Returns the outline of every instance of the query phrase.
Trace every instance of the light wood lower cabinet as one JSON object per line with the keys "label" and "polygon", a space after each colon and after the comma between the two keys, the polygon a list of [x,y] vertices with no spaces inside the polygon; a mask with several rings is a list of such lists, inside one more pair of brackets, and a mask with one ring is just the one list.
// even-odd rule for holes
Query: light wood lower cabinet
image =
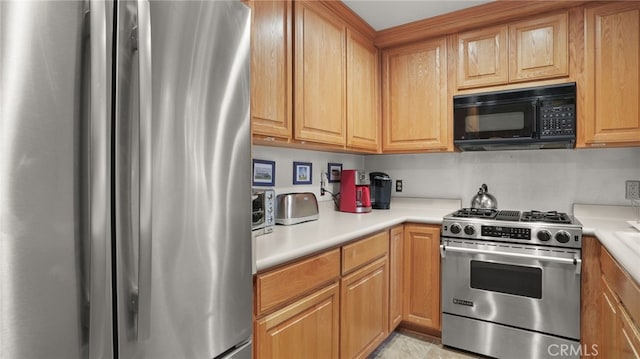
{"label": "light wood lower cabinet", "polygon": [[399,325],[402,320],[403,280],[403,270],[404,226],[400,225],[395,227],[391,228],[390,232],[389,255],[389,332],[392,332]]}
{"label": "light wood lower cabinet", "polygon": [[598,352],[606,358],[617,358],[616,354],[618,351],[616,338],[619,326],[618,305],[618,300],[609,287],[609,286],[603,276],[601,279],[601,287],[602,289],[600,301],[600,339]]}
{"label": "light wood lower cabinet", "polygon": [[329,250],[265,272],[258,273],[255,278],[254,358],[365,358],[389,335],[389,231],[385,230],[337,248]]}
{"label": "light wood lower cabinet", "polygon": [[440,322],[440,257],[439,253],[440,237],[440,225],[408,224],[404,228],[404,283],[403,320],[407,322],[439,333],[441,329]]}
{"label": "light wood lower cabinet", "polygon": [[339,287],[337,283],[318,291],[280,310],[261,319],[257,320],[255,330],[256,358],[337,358],[339,350]]}
{"label": "light wood lower cabinet", "polygon": [[341,281],[341,326],[340,331],[341,343],[340,358],[365,358],[388,336],[388,275],[387,258],[386,256],[344,277]]}
{"label": "light wood lower cabinet", "polygon": [[621,358],[640,358],[640,330],[633,321],[623,306],[619,306],[619,312],[620,318],[619,325],[619,350]]}
{"label": "light wood lower cabinet", "polygon": [[594,356],[601,358],[640,358],[640,286],[619,265],[595,237],[584,236],[583,241],[583,269],[582,278],[581,341],[583,353],[583,357]]}

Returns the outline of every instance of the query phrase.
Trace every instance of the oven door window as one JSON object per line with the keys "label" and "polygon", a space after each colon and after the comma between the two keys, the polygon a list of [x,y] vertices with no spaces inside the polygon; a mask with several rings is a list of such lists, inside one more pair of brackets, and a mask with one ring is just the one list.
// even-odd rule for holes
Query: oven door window
{"label": "oven door window", "polygon": [[542,269],[538,268],[513,265],[472,260],[470,268],[470,284],[472,288],[533,298],[542,299]]}
{"label": "oven door window", "polygon": [[252,228],[253,228],[264,223],[265,218],[264,205],[265,200],[264,199],[264,192],[259,194],[253,194],[252,205]]}
{"label": "oven door window", "polygon": [[490,139],[497,138],[530,138],[534,136],[535,129],[534,126],[536,114],[536,102],[516,102],[505,104],[481,105],[455,108],[454,113],[454,136],[456,140]]}

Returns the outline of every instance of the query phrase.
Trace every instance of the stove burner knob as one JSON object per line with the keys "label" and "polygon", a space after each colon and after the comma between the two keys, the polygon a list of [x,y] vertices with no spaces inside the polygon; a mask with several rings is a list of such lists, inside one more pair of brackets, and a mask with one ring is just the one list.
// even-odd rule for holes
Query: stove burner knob
{"label": "stove burner knob", "polygon": [[570,234],[565,231],[560,231],[555,235],[555,239],[559,242],[561,243],[565,243],[569,242],[570,238]]}
{"label": "stove burner knob", "polygon": [[537,233],[537,237],[540,241],[544,241],[545,242],[550,240],[551,238],[551,234],[549,231],[545,230],[542,230]]}
{"label": "stove burner knob", "polygon": [[460,225],[456,223],[454,224],[452,224],[450,228],[451,233],[455,234],[459,234],[460,233],[462,229]]}
{"label": "stove burner knob", "polygon": [[475,234],[475,228],[471,225],[466,225],[464,229],[464,233],[468,235],[471,235]]}

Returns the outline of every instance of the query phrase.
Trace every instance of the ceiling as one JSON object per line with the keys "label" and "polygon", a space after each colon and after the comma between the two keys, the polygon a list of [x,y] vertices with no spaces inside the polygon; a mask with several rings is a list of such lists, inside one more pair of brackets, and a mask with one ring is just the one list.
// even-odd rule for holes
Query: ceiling
{"label": "ceiling", "polygon": [[377,31],[396,26],[431,17],[490,2],[491,0],[427,0],[343,0],[343,2],[369,24]]}

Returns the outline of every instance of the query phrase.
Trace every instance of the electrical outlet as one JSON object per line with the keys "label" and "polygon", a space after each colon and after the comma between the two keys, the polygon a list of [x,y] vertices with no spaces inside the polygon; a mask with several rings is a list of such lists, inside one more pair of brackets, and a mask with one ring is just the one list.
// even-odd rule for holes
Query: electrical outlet
{"label": "electrical outlet", "polygon": [[640,181],[636,180],[627,180],[625,183],[626,187],[625,194],[625,198],[632,200],[630,199],[640,200]]}
{"label": "electrical outlet", "polygon": [[396,180],[396,192],[402,192],[403,188],[403,180]]}

